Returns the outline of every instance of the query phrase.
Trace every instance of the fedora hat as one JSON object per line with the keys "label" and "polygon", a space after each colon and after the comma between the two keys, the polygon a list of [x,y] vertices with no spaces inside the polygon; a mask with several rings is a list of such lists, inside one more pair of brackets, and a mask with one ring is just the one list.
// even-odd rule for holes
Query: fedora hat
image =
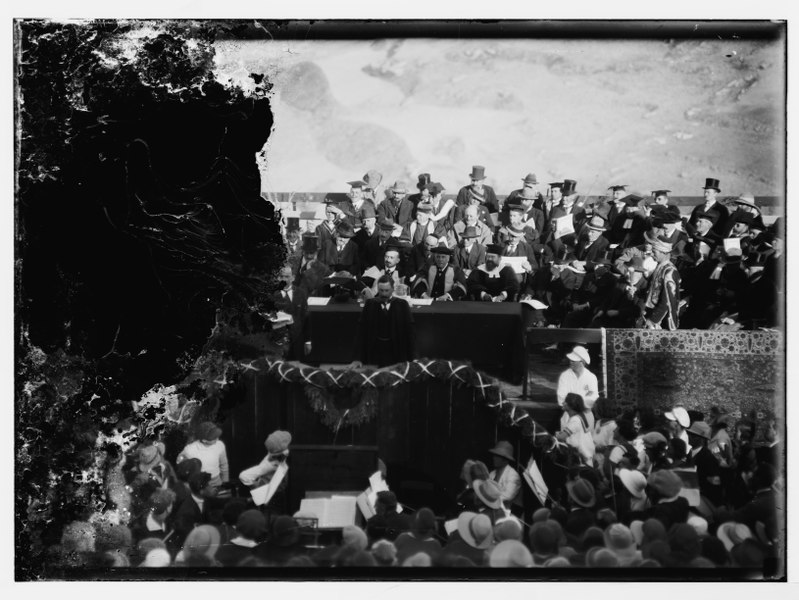
{"label": "fedora hat", "polygon": [[382,174],[375,170],[371,169],[362,178],[365,183],[367,188],[374,190],[381,183],[382,179]]}
{"label": "fedora hat", "polygon": [[637,470],[621,469],[619,472],[619,477],[625,487],[634,498],[641,499],[645,498],[645,491],[647,483],[646,478],[642,472]]}
{"label": "fedora hat", "polygon": [[718,179],[710,178],[706,178],[706,182],[702,189],[714,189],[718,192],[720,192],[720,183]]}
{"label": "fedora hat", "polygon": [[536,176],[534,173],[528,173],[522,180],[524,184],[526,184],[537,185],[538,183]]}
{"label": "fedora hat", "polygon": [[453,250],[442,243],[437,246],[433,247],[430,251],[435,254],[440,254],[449,256],[453,256]]}
{"label": "fedora hat", "polygon": [[489,558],[489,566],[496,567],[502,568],[507,567],[530,567],[534,566],[534,562],[531,552],[520,541],[510,539],[502,541],[492,549]]}
{"label": "fedora hat", "polygon": [[587,228],[596,231],[606,231],[605,219],[600,215],[593,215],[587,223]]}
{"label": "fedora hat", "polygon": [[498,509],[502,507],[501,489],[496,481],[490,479],[488,480],[475,480],[473,483],[473,489],[478,498],[489,508]]}
{"label": "fedora hat", "polygon": [[565,197],[576,193],[576,189],[577,181],[570,179],[564,179],[562,187],[562,193]]}
{"label": "fedora hat", "polygon": [[477,238],[478,236],[476,229],[474,226],[467,226],[461,235],[462,238]]}
{"label": "fedora hat", "polygon": [[688,433],[696,435],[705,439],[710,439],[711,429],[709,425],[703,421],[695,421],[687,430]]}
{"label": "fedora hat", "polygon": [[417,188],[421,190],[425,188],[431,181],[431,175],[428,173],[423,173],[418,175]]}
{"label": "fedora hat", "polygon": [[378,225],[381,230],[386,231],[393,231],[395,226],[395,222],[390,218],[384,218],[380,220]]}
{"label": "fedora hat", "polygon": [[485,173],[485,167],[481,165],[475,165],[472,167],[472,171],[469,176],[471,180],[482,180],[486,178]]}
{"label": "fedora hat", "polygon": [[661,469],[650,474],[647,481],[648,485],[655,490],[664,498],[672,498],[678,495],[683,486],[681,478],[677,474],[670,470],[666,469]]}
{"label": "fedora hat", "polygon": [[470,546],[479,549],[485,549],[489,547],[493,540],[493,530],[490,518],[486,515],[467,511],[462,513],[458,517],[458,531],[464,541]]}
{"label": "fedora hat", "polygon": [[390,189],[392,192],[397,193],[403,193],[403,194],[407,193],[407,191],[404,182],[398,181],[396,181]]}
{"label": "fedora hat", "polygon": [[572,361],[581,361],[588,365],[590,364],[590,356],[586,348],[580,345],[575,345],[571,353],[567,354],[566,358]]}
{"label": "fedora hat", "polygon": [[512,462],[515,461],[513,445],[509,442],[504,440],[501,440],[496,443],[495,447],[489,450],[489,453],[506,459]]}
{"label": "fedora hat", "polygon": [[577,479],[567,482],[566,485],[569,497],[579,506],[587,508],[592,508],[596,502],[596,494],[593,486],[588,480],[578,477]]}
{"label": "fedora hat", "polygon": [[364,202],[360,212],[361,212],[360,217],[363,219],[372,218],[376,218],[376,212],[374,206],[371,202]]}
{"label": "fedora hat", "polygon": [[337,225],[336,230],[337,235],[341,238],[353,238],[355,235],[354,229],[350,223],[346,221],[342,221]]}
{"label": "fedora hat", "polygon": [[675,406],[671,411],[667,411],[664,415],[667,419],[673,421],[677,421],[682,427],[687,428],[690,426],[690,419],[689,415],[687,411],[684,407],[680,406]]}

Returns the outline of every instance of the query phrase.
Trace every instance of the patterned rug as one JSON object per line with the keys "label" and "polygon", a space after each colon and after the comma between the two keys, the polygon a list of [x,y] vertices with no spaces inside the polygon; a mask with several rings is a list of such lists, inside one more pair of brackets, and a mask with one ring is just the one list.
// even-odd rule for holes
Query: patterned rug
{"label": "patterned rug", "polygon": [[712,406],[716,406],[738,417],[754,410],[759,420],[776,418],[781,421],[784,414],[785,357],[783,334],[777,332],[754,331],[746,332],[722,332],[699,330],[659,331],[655,330],[607,329],[607,347],[608,398],[617,412],[636,406],[651,406],[657,411],[664,411],[679,402],[691,409],[699,410],[707,414]]}

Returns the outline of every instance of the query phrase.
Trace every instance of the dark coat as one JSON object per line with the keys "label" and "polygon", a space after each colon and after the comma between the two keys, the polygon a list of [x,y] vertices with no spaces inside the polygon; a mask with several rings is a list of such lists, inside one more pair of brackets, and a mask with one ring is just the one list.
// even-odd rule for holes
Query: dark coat
{"label": "dark coat", "polygon": [[[495,192],[492,187],[483,184],[483,191],[485,199],[483,203],[489,213],[499,213],[499,203]],[[456,205],[461,206],[466,206],[470,204],[470,192],[471,184],[460,188],[456,200]]]}
{"label": "dark coat", "polygon": [[386,199],[377,206],[376,213],[378,222],[382,219],[391,219],[396,223],[404,227],[408,223],[413,220],[414,216],[415,205],[407,198],[403,198],[398,204],[393,200]]}
{"label": "dark coat", "polygon": [[366,531],[370,540],[375,541],[381,539],[386,539],[393,542],[401,533],[410,531],[411,527],[411,518],[407,515],[393,512],[386,515],[375,515],[368,520],[366,524]]}
{"label": "dark coat", "polygon": [[704,202],[694,207],[691,213],[689,221],[692,225],[696,225],[696,215],[701,212],[707,212],[716,218],[711,229],[715,233],[720,236],[724,233],[727,222],[729,218],[729,211],[727,207],[719,202],[717,201],[706,211],[704,210],[705,204]]}
{"label": "dark coat", "polygon": [[392,298],[387,313],[390,344],[381,344],[378,339],[379,325],[383,316],[382,301],[378,298],[373,298],[366,301],[363,308],[359,322],[356,337],[357,342],[356,346],[361,362],[365,364],[376,364],[380,367],[401,362],[412,360],[414,356],[414,321],[409,304],[402,299]]}
{"label": "dark coat", "polygon": [[582,261],[595,261],[604,256],[605,252],[607,252],[610,243],[604,236],[599,236],[592,245],[588,245],[588,239],[583,239],[579,240],[575,248],[575,259]]}
{"label": "dark coat", "polygon": [[486,247],[476,242],[475,242],[470,250],[467,252],[463,246],[459,246],[456,250],[454,256],[455,262],[461,269],[470,271],[485,263],[486,251]]}
{"label": "dark coat", "polygon": [[689,513],[689,505],[687,500],[683,497],[678,497],[676,500],[657,504],[650,508],[647,518],[655,518],[661,521],[667,531],[676,523],[686,523]]}
{"label": "dark coat", "polygon": [[509,266],[505,266],[500,269],[499,277],[494,278],[490,278],[486,272],[479,268],[472,271],[467,280],[468,298],[480,301],[482,293],[485,292],[492,296],[496,296],[505,291],[507,294],[506,302],[513,302],[519,290],[519,282],[513,269]]}
{"label": "dark coat", "polygon": [[376,227],[370,235],[365,228],[361,228],[354,236],[353,240],[358,247],[360,264],[361,264],[361,268],[366,268],[371,265],[364,266],[366,262],[366,248],[370,240],[376,240],[378,236],[378,230]]}
{"label": "dark coat", "polygon": [[[332,232],[324,222],[316,226],[315,233],[318,238],[318,246],[319,250],[317,254],[317,259],[327,265],[332,265],[334,260],[336,233],[334,228]],[[302,259],[302,252],[300,252],[298,258]]]}
{"label": "dark coat", "polygon": [[293,288],[291,299],[284,295],[284,291],[276,292],[272,297],[276,310],[282,311],[291,315],[293,320],[290,330],[289,346],[287,356],[287,360],[302,360],[304,356],[304,343],[311,339],[308,321],[306,317],[308,292],[303,288]]}
{"label": "dark coat", "polygon": [[323,284],[323,279],[331,273],[331,269],[321,261],[317,260],[312,261],[310,265],[302,266],[302,259],[296,261],[290,260],[289,263],[295,276],[294,285],[297,289],[301,288],[305,290],[308,296],[314,295]]}
{"label": "dark coat", "polygon": [[202,511],[193,497],[190,495],[181,504],[173,514],[173,520],[175,532],[175,543],[181,546],[187,536],[195,526],[208,523],[209,517],[209,499],[204,500]]}

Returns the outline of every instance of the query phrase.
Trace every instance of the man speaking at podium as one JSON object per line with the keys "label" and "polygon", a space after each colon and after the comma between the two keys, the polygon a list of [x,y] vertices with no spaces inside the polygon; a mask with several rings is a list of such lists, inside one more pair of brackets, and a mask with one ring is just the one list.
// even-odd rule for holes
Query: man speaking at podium
{"label": "man speaking at podium", "polygon": [[394,296],[394,282],[391,277],[384,275],[377,280],[377,294],[375,298],[368,299],[364,305],[358,327],[356,349],[360,360],[354,361],[350,367],[357,368],[367,363],[381,367],[412,360],[414,351],[413,318],[409,304],[404,300]]}

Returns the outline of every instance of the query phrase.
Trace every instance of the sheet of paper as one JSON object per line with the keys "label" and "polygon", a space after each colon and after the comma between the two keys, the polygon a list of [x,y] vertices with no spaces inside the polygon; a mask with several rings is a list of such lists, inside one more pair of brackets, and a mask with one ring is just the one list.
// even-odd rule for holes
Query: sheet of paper
{"label": "sheet of paper", "polygon": [[554,219],[555,227],[554,237],[557,239],[566,235],[574,233],[573,219],[572,215],[566,215]]}
{"label": "sheet of paper", "polygon": [[528,259],[525,257],[508,257],[502,256],[500,264],[503,265],[510,265],[513,269],[515,273],[520,274],[526,273],[521,264]]}
{"label": "sheet of paper", "polygon": [[267,485],[265,503],[269,503],[286,475],[289,467],[286,462],[282,462],[275,471],[270,481]]}
{"label": "sheet of paper", "polygon": [[275,324],[293,324],[293,318],[290,314],[283,311],[277,311],[275,318],[270,318],[270,321]]}
{"label": "sheet of paper", "polygon": [[369,481],[371,489],[376,493],[389,490],[388,486],[384,480],[381,472],[377,471],[369,477]]}
{"label": "sheet of paper", "polygon": [[356,498],[356,502],[359,509],[365,520],[369,521],[369,519],[376,514],[374,508],[374,504],[369,501],[368,495],[365,491]]}
{"label": "sheet of paper", "polygon": [[548,308],[547,305],[535,299],[527,299],[519,301],[522,304],[526,304],[534,309],[541,310]]}
{"label": "sheet of paper", "polygon": [[363,273],[362,277],[366,278],[370,278],[376,280],[381,276],[381,272],[376,266],[372,266]]}
{"label": "sheet of paper", "polygon": [[730,249],[736,249],[741,250],[740,238],[725,238],[723,241],[723,245],[725,252],[729,252]]}
{"label": "sheet of paper", "polygon": [[431,298],[423,299],[425,298],[411,298],[408,303],[412,306],[428,306],[432,304],[434,300]]}
{"label": "sheet of paper", "polygon": [[314,515],[318,520],[317,526],[321,527],[322,522],[326,517],[328,498],[306,498],[301,500],[299,511],[303,513]]}
{"label": "sheet of paper", "polygon": [[548,488],[535,461],[531,458],[523,474],[525,480],[535,494],[542,506],[544,506],[546,502],[548,492]]}
{"label": "sheet of paper", "polygon": [[451,535],[453,531],[457,530],[458,519],[456,518],[445,522],[444,525],[447,535]]}
{"label": "sheet of paper", "polygon": [[353,496],[332,496],[328,502],[325,524],[320,526],[332,528],[339,528],[354,524],[357,504],[357,497]]}
{"label": "sheet of paper", "polygon": [[688,502],[689,506],[696,507],[700,505],[700,491],[697,471],[695,467],[693,468],[683,468],[673,469],[673,472],[677,474],[682,481],[682,486],[679,495],[685,498]]}
{"label": "sheet of paper", "polygon": [[307,298],[307,304],[310,306],[324,306],[328,304],[330,299],[329,297],[318,297],[312,296]]}

